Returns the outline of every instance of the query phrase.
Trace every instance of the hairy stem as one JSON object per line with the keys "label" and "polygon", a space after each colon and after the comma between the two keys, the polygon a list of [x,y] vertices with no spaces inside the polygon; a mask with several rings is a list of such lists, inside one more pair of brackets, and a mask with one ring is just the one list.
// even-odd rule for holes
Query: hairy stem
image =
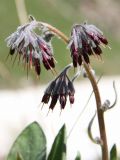
{"label": "hairy stem", "polygon": [[90,81],[92,85],[94,92],[96,101],[97,111],[98,121],[100,133],[100,137],[103,143],[103,145],[101,145],[102,153],[102,160],[108,160],[108,150],[107,141],[106,132],[104,118],[104,113],[101,109],[102,104],[101,103],[101,99],[98,87],[95,79],[90,69],[89,68],[89,67],[84,60],[83,58],[84,67],[88,75]]}
{"label": "hairy stem", "polygon": [[[108,160],[108,150],[107,141],[106,132],[104,118],[104,113],[101,109],[101,99],[99,91],[96,80],[95,79],[88,65],[84,60],[84,58],[82,58],[84,67],[88,75],[88,77],[91,83],[94,93],[96,101],[97,111],[98,120],[100,135],[100,137],[103,143],[103,145],[101,145],[102,155],[102,160]],[[65,43],[69,43],[69,38],[60,31],[54,27],[46,23],[40,22],[41,24],[45,26],[50,30],[60,37]]]}
{"label": "hairy stem", "polygon": [[39,22],[39,24],[45,26],[51,31],[57,35],[59,37],[66,43],[70,42],[69,41],[69,38],[62,32],[56,28],[52,26],[49,24],[43,22]]}

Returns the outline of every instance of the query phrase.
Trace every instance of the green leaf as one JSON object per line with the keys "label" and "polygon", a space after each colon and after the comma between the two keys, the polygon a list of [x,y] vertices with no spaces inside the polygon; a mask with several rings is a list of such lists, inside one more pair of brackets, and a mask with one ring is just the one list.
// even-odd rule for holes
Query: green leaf
{"label": "green leaf", "polygon": [[46,139],[42,129],[41,128],[37,122],[33,122],[23,130],[21,134],[18,136],[11,149],[8,155],[7,160],[45,160],[46,158]]}
{"label": "green leaf", "polygon": [[81,157],[79,152],[78,152],[76,157],[75,160],[81,160]]}
{"label": "green leaf", "polygon": [[116,144],[114,144],[110,152],[110,160],[117,160],[117,153]]}
{"label": "green leaf", "polygon": [[66,128],[64,124],[63,126],[60,130],[54,141],[50,152],[48,158],[48,160],[66,160]]}

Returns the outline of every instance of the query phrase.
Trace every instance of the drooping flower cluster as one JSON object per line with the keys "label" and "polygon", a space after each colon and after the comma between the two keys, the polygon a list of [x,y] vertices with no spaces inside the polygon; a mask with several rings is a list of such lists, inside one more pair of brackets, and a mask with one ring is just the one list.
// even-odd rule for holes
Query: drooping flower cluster
{"label": "drooping flower cluster", "polygon": [[34,66],[35,70],[35,72],[38,74],[36,75],[40,75],[41,69],[40,65],[42,60],[42,62],[44,66],[47,70],[54,68],[55,66],[53,54],[53,51],[50,44],[46,40],[46,35],[48,39],[48,35],[47,34],[43,37],[39,35],[37,35],[34,31],[34,30],[37,26],[37,24],[35,20],[34,20],[29,23],[23,26],[18,27],[16,32],[12,33],[6,40],[7,42],[7,46],[10,47],[10,51],[9,54],[13,56],[15,54],[19,56],[19,60],[22,60],[26,65],[27,63],[27,70],[29,66],[30,67]]}
{"label": "drooping flower cluster", "polygon": [[71,55],[73,62],[74,67],[78,67],[76,66],[79,65],[81,66],[82,62],[82,58],[84,58],[85,62],[89,64],[90,62],[89,57],[90,55],[94,55],[98,57],[102,54],[102,51],[100,47],[101,44],[106,45],[108,44],[108,42],[106,38],[103,35],[102,31],[97,28],[97,27],[93,25],[89,25],[85,23],[86,24],[74,25],[72,29],[70,41],[68,45],[68,46],[70,49]]}
{"label": "drooping flower cluster", "polygon": [[67,71],[71,66],[72,65],[68,65],[59,75],[57,78],[50,83],[45,91],[44,96],[43,94],[42,101],[40,101],[44,104],[47,104],[49,101],[51,97],[51,103],[50,101],[49,109],[52,109],[53,110],[58,100],[59,100],[60,105],[61,109],[64,109],[67,101],[67,97],[69,96],[70,105],[71,104],[75,103],[74,102],[74,98],[75,90],[73,85],[73,81],[71,81],[67,75]]}

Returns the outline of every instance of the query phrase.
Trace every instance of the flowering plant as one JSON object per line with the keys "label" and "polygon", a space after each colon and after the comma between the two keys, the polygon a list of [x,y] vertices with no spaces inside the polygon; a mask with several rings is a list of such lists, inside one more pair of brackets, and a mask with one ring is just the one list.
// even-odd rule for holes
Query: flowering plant
{"label": "flowering plant", "polygon": [[[25,68],[27,68],[27,75],[29,70],[33,66],[35,71],[38,76],[40,76],[41,68],[41,62],[42,62],[46,70],[50,70],[56,74],[55,67],[55,63],[56,61],[54,57],[51,41],[54,36],[60,37],[67,45],[70,51],[72,60],[72,64],[67,65],[60,74],[57,75],[53,81],[51,81],[45,91],[41,101],[43,104],[48,104],[50,100],[49,110],[53,110],[59,99],[61,111],[65,108],[68,97],[70,104],[73,104],[75,100],[75,91],[73,82],[80,74],[80,73],[89,79],[92,85],[95,96],[97,109],[96,113],[97,113],[100,134],[100,138],[94,138],[91,131],[91,127],[96,114],[93,117],[89,124],[88,129],[88,134],[91,140],[95,143],[101,145],[102,159],[104,160],[108,160],[109,156],[106,132],[104,118],[104,112],[109,109],[115,106],[117,99],[117,95],[115,86],[115,82],[113,85],[115,92],[115,101],[112,106],[107,99],[103,105],[101,103],[101,99],[95,76],[95,73],[91,66],[89,57],[92,55],[95,57],[102,59],[101,58],[102,51],[101,46],[108,46],[108,41],[104,36],[102,31],[95,26],[85,23],[81,24],[77,24],[72,27],[71,36],[69,38],[56,28],[46,23],[42,22],[36,21],[34,17],[30,16],[30,22],[17,28],[17,30],[13,33],[6,39],[7,45],[10,49],[9,55],[13,56],[16,53],[16,57],[19,56],[18,61],[24,63]],[[17,159],[21,160],[24,159],[26,160],[29,155],[30,158],[38,160],[39,159],[43,160],[46,159],[46,141],[45,136],[42,130],[39,125],[35,122],[27,127],[21,134],[16,141],[13,146],[8,156],[8,160],[12,160]],[[51,150],[48,156],[47,160],[62,160],[66,158],[66,145],[65,126],[63,126],[55,139]],[[26,153],[26,147],[24,143],[23,139],[29,140],[29,136],[35,132],[36,131],[34,139],[35,151],[33,151],[27,146],[31,151],[30,155]],[[68,70],[73,67],[77,68],[78,72],[71,78],[67,75]],[[114,145],[111,152],[111,157],[115,158],[116,158],[116,146]],[[41,135],[42,139],[40,142],[44,144],[42,146],[36,139],[37,135],[39,140]],[[41,31],[39,36],[35,31],[36,27]],[[80,155],[77,155],[76,159],[80,159]],[[29,130],[33,131],[30,134]],[[40,150],[38,149],[40,146]]]}

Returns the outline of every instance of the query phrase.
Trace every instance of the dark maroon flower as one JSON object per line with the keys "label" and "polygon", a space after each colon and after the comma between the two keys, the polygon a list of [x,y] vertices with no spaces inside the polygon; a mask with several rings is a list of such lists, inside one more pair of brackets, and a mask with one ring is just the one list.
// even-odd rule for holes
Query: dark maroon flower
{"label": "dark maroon flower", "polygon": [[[38,27],[37,26],[37,22],[34,20],[29,23],[25,25],[18,27],[16,32],[12,33],[6,40],[7,41],[7,45],[10,49],[10,50],[9,54],[12,56],[17,55],[15,56],[16,58],[18,54],[19,56],[19,60],[21,60],[25,63],[25,67],[27,63],[27,69],[27,70],[29,69],[28,67],[30,67],[34,66],[35,71],[37,75],[40,75],[41,67],[40,68],[41,61],[47,70],[55,68],[55,64],[53,54],[53,50],[51,46],[51,42],[50,41],[53,36],[53,35],[50,31],[49,33],[47,32],[41,36],[37,35],[34,31],[34,28]],[[21,58],[22,56],[22,60]]]}
{"label": "dark maroon flower", "polygon": [[102,31],[100,31],[97,27],[93,25],[89,25],[85,23],[86,24],[74,25],[72,29],[70,41],[68,45],[68,46],[70,49],[72,59],[74,67],[77,67],[78,63],[81,67],[82,62],[82,58],[84,58],[85,62],[88,64],[90,63],[89,56],[92,55],[96,55],[97,57],[101,57],[102,51],[100,47],[101,44],[106,45],[108,44],[108,42],[106,38],[103,35]]}
{"label": "dark maroon flower", "polygon": [[75,90],[73,85],[73,81],[70,81],[69,79],[68,84],[69,92],[68,90],[69,96],[69,100],[72,105],[74,102],[74,96]]}
{"label": "dark maroon flower", "polygon": [[40,102],[47,104],[49,101],[51,97],[51,101],[49,107],[49,108],[53,110],[58,100],[59,100],[60,105],[61,109],[64,109],[66,105],[68,95],[69,97],[70,104],[73,104],[74,102],[74,98],[75,90],[73,84],[73,83],[69,78],[66,73],[67,71],[71,66],[72,65],[68,65],[59,75],[55,80],[50,83],[45,91],[44,96],[43,94],[42,101]]}

